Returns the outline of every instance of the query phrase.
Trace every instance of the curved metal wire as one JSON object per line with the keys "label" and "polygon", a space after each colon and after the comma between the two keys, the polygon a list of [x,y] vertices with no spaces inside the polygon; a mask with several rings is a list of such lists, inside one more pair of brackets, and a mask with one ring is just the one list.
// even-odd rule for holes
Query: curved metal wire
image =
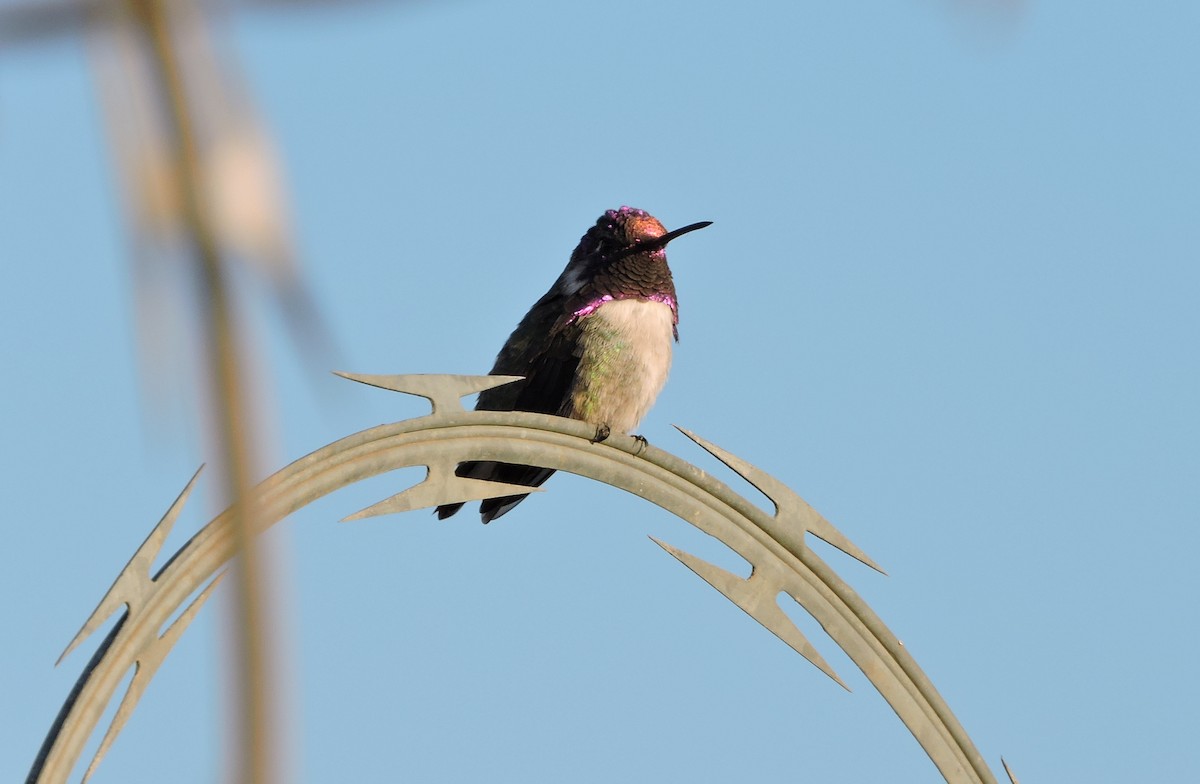
{"label": "curved metal wire", "polygon": [[[460,397],[515,380],[496,376],[344,376],[363,383],[428,398],[434,407],[431,415],[372,428],[337,441],[298,460],[262,482],[248,498],[259,532],[320,497],[358,481],[403,467],[426,465],[427,477],[418,484],[346,518],[350,520],[530,490],[455,476],[455,466],[470,459],[541,465],[586,476],[626,490],[660,506],[723,542],[753,566],[745,579],[662,542],[657,543],[839,684],[845,685],[778,605],[780,593],[799,603],[858,666],[900,717],[947,781],[995,784],[994,778],[958,721],[911,656],[863,600],[804,543],[808,532],[877,570],[878,566],[789,488],[756,468],[688,431],[682,432],[751,483],[776,505],[773,516],[694,465],[629,436],[613,436],[601,443],[591,443],[595,428],[580,421],[520,412],[465,411]],[[86,782],[114,740],[165,656],[221,578],[218,572],[236,551],[230,509],[217,516],[177,551],[155,576],[148,571],[196,481],[194,476],[64,652],[63,658],[124,604],[128,611],[93,655],[48,735],[26,781],[47,784],[65,781],[126,671],[136,666],[132,681],[84,777]],[[163,634],[158,630],[197,589],[201,592]]]}

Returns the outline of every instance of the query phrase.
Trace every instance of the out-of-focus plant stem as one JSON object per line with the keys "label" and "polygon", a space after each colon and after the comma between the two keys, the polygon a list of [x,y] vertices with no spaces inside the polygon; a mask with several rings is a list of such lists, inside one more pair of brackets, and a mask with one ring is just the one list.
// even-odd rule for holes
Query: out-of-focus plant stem
{"label": "out-of-focus plant stem", "polygon": [[248,502],[252,467],[253,435],[240,366],[239,348],[231,298],[214,223],[208,212],[195,125],[178,54],[172,40],[166,0],[129,0],[133,13],[144,32],[157,68],[156,73],[170,132],[177,190],[187,237],[192,246],[207,350],[206,372],[211,381],[218,450],[223,466],[218,479],[233,508],[232,521],[239,558],[234,567],[235,607],[235,653],[238,663],[239,692],[241,720],[239,760],[241,767],[239,779],[244,784],[268,784],[276,780],[269,727],[266,661],[269,655],[266,632],[265,595],[253,531],[254,504]]}

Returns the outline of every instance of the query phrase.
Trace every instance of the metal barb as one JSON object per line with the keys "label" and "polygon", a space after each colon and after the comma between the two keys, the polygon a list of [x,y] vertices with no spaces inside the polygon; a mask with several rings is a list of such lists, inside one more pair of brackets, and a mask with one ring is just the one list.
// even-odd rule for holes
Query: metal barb
{"label": "metal barb", "polygon": [[433,415],[464,410],[461,401],[462,397],[506,384],[521,380],[522,376],[478,376],[443,374],[373,375],[365,375],[334,371],[336,375],[371,386],[425,398],[431,402]]}
{"label": "metal barb", "polygon": [[59,665],[81,642],[93,633],[124,603],[132,614],[152,587],[153,578],[150,573],[150,569],[203,470],[203,465],[195,473],[164,515],[126,565],[96,608],[57,660],[55,666]]}
{"label": "metal barb", "polygon": [[134,675],[110,724],[81,781],[86,784],[104,757],[129,718],[149,683],[173,647],[216,587],[227,574],[222,572],[210,582],[189,606],[172,624],[162,636],[146,644],[137,657]]}
{"label": "metal barb", "polygon": [[776,510],[775,518],[784,526],[776,532],[786,535],[788,527],[794,524],[882,574],[886,575],[885,571],[797,494],[785,485],[759,469],[684,428],[676,426],[678,430],[749,482],[772,502]]}
{"label": "metal barb", "polygon": [[763,571],[755,568],[749,579],[744,579],[695,556],[673,547],[652,536],[648,537],[732,601],[741,609],[782,640],[846,690],[851,691],[811,643],[778,606],[778,596],[783,590],[781,584],[776,580],[763,576]]}
{"label": "metal barb", "polygon": [[456,476],[455,471],[456,463],[442,461],[432,462],[427,468],[427,476],[421,483],[344,518],[340,522],[349,522],[382,515],[398,513],[433,507],[443,503],[469,502],[504,495],[542,492],[543,488],[532,488],[525,486]]}

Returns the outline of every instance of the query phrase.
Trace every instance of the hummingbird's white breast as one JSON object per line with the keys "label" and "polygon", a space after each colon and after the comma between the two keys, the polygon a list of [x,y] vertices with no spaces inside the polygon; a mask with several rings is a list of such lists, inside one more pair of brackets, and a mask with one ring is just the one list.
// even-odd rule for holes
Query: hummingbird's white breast
{"label": "hummingbird's white breast", "polygon": [[636,428],[653,404],[666,382],[671,362],[674,333],[674,311],[664,302],[630,298],[602,302],[582,319],[581,354],[570,396],[572,410],[569,415],[598,425],[606,424],[615,432],[627,433]]}

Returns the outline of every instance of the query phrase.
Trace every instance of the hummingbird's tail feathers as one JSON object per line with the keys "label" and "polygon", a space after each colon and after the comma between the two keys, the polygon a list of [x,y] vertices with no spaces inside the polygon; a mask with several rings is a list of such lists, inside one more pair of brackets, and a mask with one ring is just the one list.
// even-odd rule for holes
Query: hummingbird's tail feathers
{"label": "hummingbird's tail feathers", "polygon": [[515,495],[481,501],[480,508],[481,522],[486,525],[493,520],[505,514],[525,499],[528,495]]}
{"label": "hummingbird's tail feathers", "polygon": [[[555,473],[554,469],[508,464],[496,464],[499,469],[494,479],[511,484],[520,484],[537,488]],[[485,524],[504,515],[526,498],[529,494],[519,494],[483,500],[480,505],[481,520]]]}
{"label": "hummingbird's tail feathers", "polygon": [[[554,473],[554,469],[489,461],[471,461],[459,465],[454,473],[459,476],[531,487],[539,487]],[[527,497],[527,493],[484,499],[480,506],[481,519],[485,524],[505,514]],[[439,520],[444,520],[456,514],[464,505],[463,503],[452,503],[439,506],[435,510]]]}
{"label": "hummingbird's tail feathers", "polygon": [[[494,468],[497,464],[490,461],[471,461],[459,464],[455,470],[456,476],[477,479],[488,480],[493,479]],[[444,520],[454,515],[464,506],[465,502],[440,505],[435,510],[439,520]]]}
{"label": "hummingbird's tail feathers", "polygon": [[[456,476],[478,479],[488,480],[493,478],[494,468],[497,464],[489,461],[470,461],[458,465],[455,470]],[[466,503],[462,502],[439,505],[435,511],[440,521],[446,519],[457,513]]]}
{"label": "hummingbird's tail feathers", "polygon": [[[456,477],[466,477],[470,479],[478,479],[493,480],[497,478],[497,467],[501,464],[490,460],[473,460],[469,462],[460,463],[454,470]],[[444,503],[437,508],[438,520],[444,520],[455,515],[467,503]]]}

